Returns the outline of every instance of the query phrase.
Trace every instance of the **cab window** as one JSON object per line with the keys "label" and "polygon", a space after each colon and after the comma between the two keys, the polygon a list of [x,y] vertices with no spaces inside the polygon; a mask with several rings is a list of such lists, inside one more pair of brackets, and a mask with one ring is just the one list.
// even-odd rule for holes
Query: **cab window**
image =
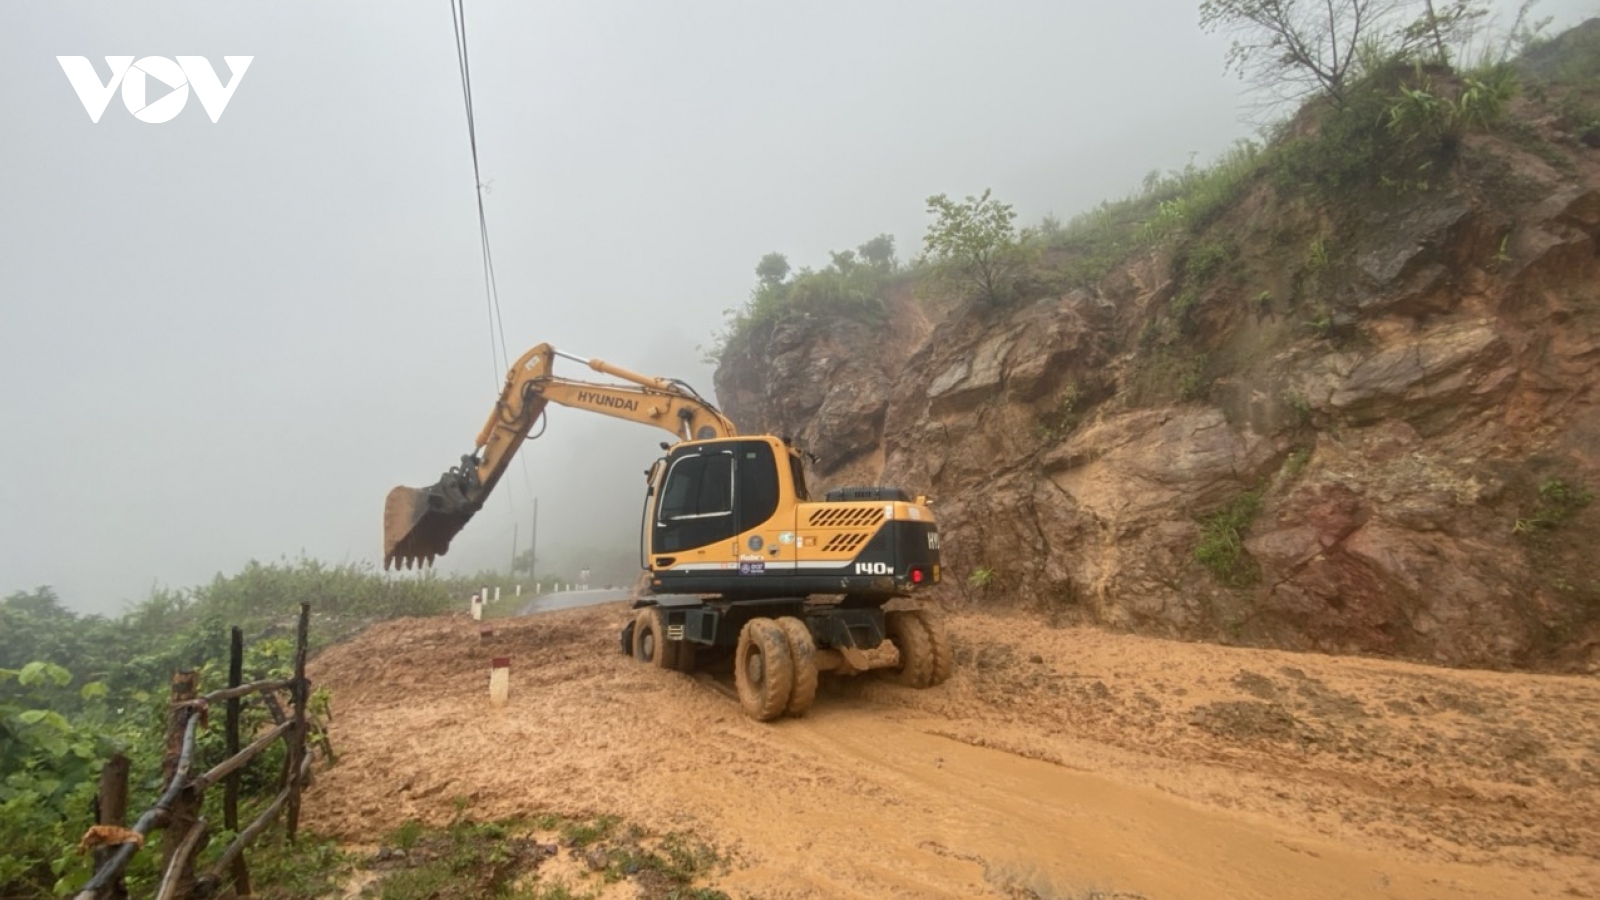
{"label": "cab window", "polygon": [[733,455],[725,451],[719,453],[686,455],[674,461],[668,473],[663,489],[659,518],[662,522],[731,514],[733,487]]}

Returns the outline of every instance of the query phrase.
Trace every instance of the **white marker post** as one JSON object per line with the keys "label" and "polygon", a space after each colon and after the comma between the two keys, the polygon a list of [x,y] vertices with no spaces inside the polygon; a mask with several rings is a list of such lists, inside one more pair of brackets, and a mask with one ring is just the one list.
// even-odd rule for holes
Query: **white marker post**
{"label": "white marker post", "polygon": [[471,616],[474,621],[481,621],[483,605],[480,595],[473,594],[470,603],[470,610]]}
{"label": "white marker post", "polygon": [[491,705],[495,707],[503,707],[508,700],[509,686],[510,657],[493,657],[490,678],[490,697]]}

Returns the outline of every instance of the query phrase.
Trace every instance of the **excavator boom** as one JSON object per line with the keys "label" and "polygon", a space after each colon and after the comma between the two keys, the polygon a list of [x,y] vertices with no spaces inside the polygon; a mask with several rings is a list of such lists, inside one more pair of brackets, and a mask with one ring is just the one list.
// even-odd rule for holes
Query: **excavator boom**
{"label": "excavator boom", "polygon": [[[426,488],[395,487],[386,498],[384,517],[384,567],[411,568],[432,563],[434,558],[447,552],[451,541],[481,507],[550,402],[660,427],[683,441],[735,436],[737,432],[729,419],[682,382],[642,375],[604,362],[562,353],[543,343],[524,354],[510,369],[503,389],[475,444],[474,452],[444,474],[438,482]],[[558,356],[628,383],[593,383],[554,376],[550,369]]]}

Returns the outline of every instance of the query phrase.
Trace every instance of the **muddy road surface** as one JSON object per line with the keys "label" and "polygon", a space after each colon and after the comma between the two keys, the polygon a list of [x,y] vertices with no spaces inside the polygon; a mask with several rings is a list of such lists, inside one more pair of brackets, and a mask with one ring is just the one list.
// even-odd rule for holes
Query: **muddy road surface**
{"label": "muddy road surface", "polygon": [[[864,678],[827,681],[810,715],[763,725],[744,718],[724,679],[650,669],[621,655],[616,633],[630,613],[618,603],[499,621],[488,644],[468,618],[404,620],[381,625],[314,660],[310,676],[333,691],[332,741],[341,761],[319,775],[304,814],[310,828],[365,844],[410,818],[441,824],[461,812],[476,818],[612,814],[660,832],[691,832],[729,853],[731,865],[715,884],[737,898],[1110,897],[1185,900],[1261,898],[1459,898],[1600,897],[1600,679],[1445,670],[1392,662],[1176,643],[1079,629],[1049,629],[1030,617],[971,612],[947,615],[958,666],[949,683],[920,692]],[[506,708],[490,709],[487,688],[490,656],[512,657],[512,694]]]}

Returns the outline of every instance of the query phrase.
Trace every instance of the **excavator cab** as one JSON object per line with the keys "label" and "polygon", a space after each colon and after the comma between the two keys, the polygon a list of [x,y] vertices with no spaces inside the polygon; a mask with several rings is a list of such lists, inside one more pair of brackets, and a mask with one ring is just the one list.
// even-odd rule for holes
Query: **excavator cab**
{"label": "excavator cab", "polygon": [[905,596],[940,580],[937,524],[925,501],[893,488],[857,488],[834,492],[822,503],[808,500],[800,454],[777,436],[748,436],[678,444],[652,468],[643,528],[644,562],[651,571],[650,591],[659,594],[714,594],[734,601],[820,593],[852,595],[863,600]]}

